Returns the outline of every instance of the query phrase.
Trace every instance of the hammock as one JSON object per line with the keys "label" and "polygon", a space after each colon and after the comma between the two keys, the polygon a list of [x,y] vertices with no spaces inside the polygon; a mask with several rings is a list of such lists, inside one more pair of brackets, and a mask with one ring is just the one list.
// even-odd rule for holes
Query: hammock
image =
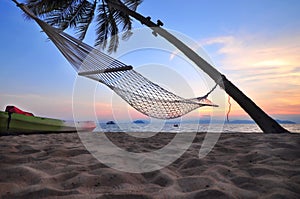
{"label": "hammock", "polygon": [[80,75],[97,81],[106,85],[135,109],[140,112],[148,116],[160,119],[171,119],[180,117],[202,106],[217,106],[207,99],[208,95],[215,89],[217,85],[203,97],[187,99],[180,97],[152,82],[134,70],[132,66],[123,63],[105,54],[94,48],[71,36],[49,25],[45,22],[41,20],[31,12],[29,8],[22,4],[16,4],[28,15],[35,20],[68,61],[78,73]]}

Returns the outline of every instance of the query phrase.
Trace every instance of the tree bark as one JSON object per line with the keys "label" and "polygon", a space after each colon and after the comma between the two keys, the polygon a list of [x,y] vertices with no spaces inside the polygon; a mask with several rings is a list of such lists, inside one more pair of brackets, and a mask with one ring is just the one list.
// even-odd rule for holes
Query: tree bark
{"label": "tree bark", "polygon": [[129,15],[142,23],[150,28],[156,33],[163,37],[177,48],[183,53],[191,60],[201,69],[211,77],[220,87],[224,89],[227,94],[233,98],[256,123],[261,129],[265,133],[288,133],[288,131],[277,123],[275,120],[268,115],[249,98],[221,73],[202,58],[195,52],[185,44],[178,39],[167,31],[156,24],[149,19],[151,18],[146,18],[138,13],[134,11],[129,9],[125,6],[120,3],[110,2],[112,1],[107,1],[108,5],[113,7]]}

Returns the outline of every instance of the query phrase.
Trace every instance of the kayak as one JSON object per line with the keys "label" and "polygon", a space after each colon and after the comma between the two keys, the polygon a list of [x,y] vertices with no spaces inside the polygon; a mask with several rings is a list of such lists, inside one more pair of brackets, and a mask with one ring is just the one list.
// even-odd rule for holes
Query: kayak
{"label": "kayak", "polygon": [[11,134],[25,134],[40,133],[63,132],[89,131],[93,131],[96,127],[95,122],[91,121],[84,121],[80,122],[68,121],[56,119],[40,117],[22,114],[15,113],[11,113],[0,111],[0,135]]}

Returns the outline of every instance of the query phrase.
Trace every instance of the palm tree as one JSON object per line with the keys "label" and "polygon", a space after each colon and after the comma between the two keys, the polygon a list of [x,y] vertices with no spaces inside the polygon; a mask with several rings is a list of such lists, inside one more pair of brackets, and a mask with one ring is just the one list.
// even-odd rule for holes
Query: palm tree
{"label": "palm tree", "polygon": [[281,126],[273,119],[269,116],[220,72],[213,67],[185,44],[161,27],[163,24],[159,20],[155,24],[149,17],[145,17],[136,12],[136,9],[143,0],[96,0],[92,1],[84,0],[27,0],[27,6],[37,15],[41,17],[50,24],[62,30],[62,31],[70,27],[75,29],[79,39],[83,39],[85,37],[87,30],[94,18],[95,12],[97,12],[96,23],[96,31],[97,35],[96,40],[96,45],[100,45],[105,49],[107,46],[107,39],[111,37],[108,49],[109,52],[116,51],[118,46],[119,40],[117,35],[121,26],[123,32],[122,39],[130,38],[131,33],[130,31],[132,27],[131,17],[139,21],[153,30],[155,35],[160,35],[176,47],[190,59],[200,68],[206,73],[230,96],[242,107],[257,124],[261,128],[264,133],[284,133],[288,131]]}

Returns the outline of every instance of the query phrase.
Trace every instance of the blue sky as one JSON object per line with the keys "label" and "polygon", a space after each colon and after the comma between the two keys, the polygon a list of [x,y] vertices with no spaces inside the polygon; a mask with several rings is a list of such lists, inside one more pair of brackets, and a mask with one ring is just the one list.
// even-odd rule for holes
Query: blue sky
{"label": "blue sky", "polygon": [[[150,16],[154,21],[158,19],[164,22],[164,27],[178,32],[187,36],[203,48],[214,63],[217,69],[223,73],[271,116],[281,119],[289,119],[300,122],[300,42],[300,0],[226,0],[222,1],[192,0],[185,2],[174,0],[145,0],[137,10],[144,16]],[[0,32],[1,48],[0,99],[0,108],[4,109],[7,104],[14,104],[37,115],[70,119],[72,116],[72,94],[77,74],[55,47],[40,30],[42,30],[32,21],[25,20],[19,8],[10,0],[2,0],[0,4],[1,15],[0,24],[2,28]],[[111,93],[105,86],[98,86],[98,112],[105,119],[111,119],[110,102]],[[232,117],[242,118],[247,115],[233,102]],[[139,59],[133,55],[124,59],[131,64],[142,63],[143,59]],[[93,27],[91,27],[86,42],[93,45],[94,37]],[[155,63],[165,63],[166,57],[156,55]],[[133,23],[136,28],[143,27],[138,23]],[[144,64],[150,63],[147,59]]]}

